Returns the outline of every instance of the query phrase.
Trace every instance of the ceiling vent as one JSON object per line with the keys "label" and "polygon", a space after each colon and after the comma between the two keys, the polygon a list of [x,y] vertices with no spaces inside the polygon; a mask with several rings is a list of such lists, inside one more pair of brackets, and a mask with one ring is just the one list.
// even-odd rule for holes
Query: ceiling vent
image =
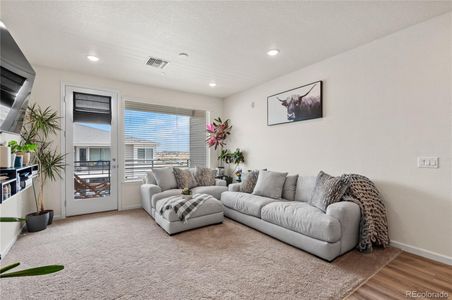
{"label": "ceiling vent", "polygon": [[159,58],[151,57],[150,57],[146,63],[146,65],[157,68],[162,69],[168,64],[168,61]]}

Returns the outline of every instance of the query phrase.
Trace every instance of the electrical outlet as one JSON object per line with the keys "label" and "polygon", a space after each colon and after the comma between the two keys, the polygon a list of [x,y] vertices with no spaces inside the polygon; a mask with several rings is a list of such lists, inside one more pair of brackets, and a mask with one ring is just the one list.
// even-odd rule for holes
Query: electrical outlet
{"label": "electrical outlet", "polygon": [[417,162],[418,169],[419,168],[439,168],[439,158],[437,157],[418,157]]}

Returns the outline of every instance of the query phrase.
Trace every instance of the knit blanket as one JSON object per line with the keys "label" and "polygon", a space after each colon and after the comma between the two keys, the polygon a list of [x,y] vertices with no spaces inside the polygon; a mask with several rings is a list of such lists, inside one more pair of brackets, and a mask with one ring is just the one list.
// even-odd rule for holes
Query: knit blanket
{"label": "knit blanket", "polygon": [[187,221],[196,210],[200,206],[208,199],[213,197],[206,194],[195,194],[189,199],[185,199],[180,195],[170,197],[160,200],[164,201],[159,211],[162,216],[164,211],[168,210],[173,209],[176,214],[180,220],[186,223]]}
{"label": "knit blanket", "polygon": [[387,247],[389,244],[388,225],[387,221],[386,210],[381,196],[375,185],[371,180],[364,176],[356,174],[349,174],[350,186],[342,200],[355,202],[361,208],[361,216],[359,234],[359,242],[357,246],[358,250],[364,252],[369,252],[373,250],[373,246]]}

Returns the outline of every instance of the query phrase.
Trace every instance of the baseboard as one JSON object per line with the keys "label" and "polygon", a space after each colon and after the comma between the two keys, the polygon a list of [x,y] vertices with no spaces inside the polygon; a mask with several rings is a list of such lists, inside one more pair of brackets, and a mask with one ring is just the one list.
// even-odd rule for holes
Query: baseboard
{"label": "baseboard", "polygon": [[410,245],[395,241],[392,240],[390,243],[392,247],[398,248],[404,251],[430,259],[436,261],[450,265],[452,265],[452,257],[451,257],[441,254],[424,249]]}
{"label": "baseboard", "polygon": [[17,240],[19,236],[22,232],[24,230],[25,224],[23,224],[20,228],[15,235],[15,236],[7,246],[3,252],[1,253],[0,254],[0,260],[4,258],[8,253],[14,245]]}
{"label": "baseboard", "polygon": [[132,205],[122,206],[121,210],[120,208],[121,212],[123,210],[128,210],[142,208],[142,205],[140,204],[134,204]]}

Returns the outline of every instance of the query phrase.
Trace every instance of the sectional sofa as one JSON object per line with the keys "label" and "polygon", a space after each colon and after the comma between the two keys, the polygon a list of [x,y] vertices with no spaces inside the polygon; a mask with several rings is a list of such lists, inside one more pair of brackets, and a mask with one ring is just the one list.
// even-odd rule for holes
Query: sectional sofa
{"label": "sectional sofa", "polygon": [[306,176],[299,176],[296,187],[295,197],[293,201],[285,199],[274,199],[241,192],[241,184],[237,183],[229,185],[229,190],[221,194],[221,200],[224,205],[224,212],[225,216],[308,252],[329,261],[341,255],[354,248],[358,242],[359,226],[361,214],[359,206],[353,202],[342,201],[329,205],[325,212],[309,204],[316,182],[316,177]]}

